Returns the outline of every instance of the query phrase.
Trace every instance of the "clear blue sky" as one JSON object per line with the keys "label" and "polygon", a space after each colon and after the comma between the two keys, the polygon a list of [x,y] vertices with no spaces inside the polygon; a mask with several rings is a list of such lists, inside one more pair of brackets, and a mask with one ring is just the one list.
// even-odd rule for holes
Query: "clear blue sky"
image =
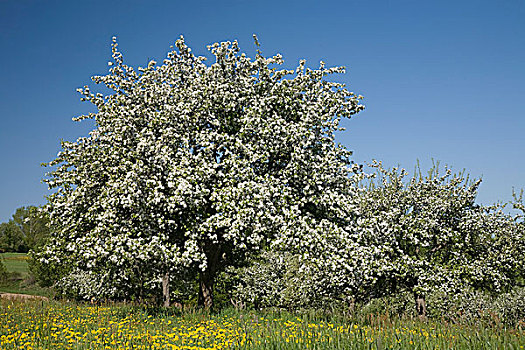
{"label": "clear blue sky", "polygon": [[465,169],[475,177],[484,177],[478,200],[485,204],[510,199],[512,188],[525,188],[525,1],[397,1],[251,1],[247,0],[203,1],[52,1],[1,0],[0,5],[0,163],[0,221],[6,221],[18,206],[43,204],[47,188],[41,183],[45,170],[39,164],[53,159],[58,151],[60,139],[73,140],[89,131],[94,126],[88,122],[76,123],[70,119],[93,109],[80,101],[75,89],[90,82],[91,75],[107,73],[111,36],[117,36],[126,61],[132,65],[143,65],[150,59],[162,59],[175,39],[182,33],[196,54],[205,54],[207,44],[219,41],[238,39],[243,50],[252,56],[255,52],[251,33],[258,34],[264,55],[283,53],[287,67],[294,67],[300,58],[305,58],[310,66],[316,67],[321,59],[329,65],[345,65],[349,73],[340,77],[352,90],[365,96],[366,110],[345,124],[347,131],[338,136],[338,140],[354,151],[355,161],[364,162],[375,158],[381,160],[388,166],[399,165],[412,171],[417,158],[427,168],[432,157],[450,165],[456,170]]}

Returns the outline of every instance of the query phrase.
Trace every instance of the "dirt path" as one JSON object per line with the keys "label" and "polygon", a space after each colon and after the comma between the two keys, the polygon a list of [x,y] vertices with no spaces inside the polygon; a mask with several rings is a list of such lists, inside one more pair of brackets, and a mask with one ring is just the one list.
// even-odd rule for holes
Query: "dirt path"
{"label": "dirt path", "polygon": [[50,301],[47,297],[31,295],[24,294],[6,293],[0,292],[0,299],[6,300],[17,301],[39,300],[46,301]]}

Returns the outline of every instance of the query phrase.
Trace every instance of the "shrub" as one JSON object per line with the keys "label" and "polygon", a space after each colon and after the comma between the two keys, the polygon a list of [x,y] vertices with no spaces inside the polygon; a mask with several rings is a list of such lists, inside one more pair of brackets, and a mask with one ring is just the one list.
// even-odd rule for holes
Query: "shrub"
{"label": "shrub", "polygon": [[65,272],[63,267],[59,267],[55,264],[51,263],[43,263],[37,259],[31,258],[28,261],[28,267],[30,275],[36,281],[39,286],[44,287],[51,287],[63,276]]}

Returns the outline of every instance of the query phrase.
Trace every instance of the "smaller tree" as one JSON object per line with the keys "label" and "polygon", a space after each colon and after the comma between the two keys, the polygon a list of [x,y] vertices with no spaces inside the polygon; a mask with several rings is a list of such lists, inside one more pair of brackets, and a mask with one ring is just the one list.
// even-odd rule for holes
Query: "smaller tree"
{"label": "smaller tree", "polygon": [[[405,292],[413,293],[418,313],[424,318],[426,313],[426,296],[438,289],[451,295],[467,289],[482,290],[497,294],[507,290],[523,280],[525,262],[523,254],[524,248],[523,232],[516,220],[503,212],[501,206],[484,207],[476,204],[475,200],[480,180],[471,181],[463,173],[453,174],[448,168],[442,173],[437,165],[424,175],[420,172],[408,181],[406,171],[395,168],[390,170],[384,169],[378,161],[371,165],[377,170],[374,181],[361,181],[360,196],[355,198],[354,220],[346,223],[344,230],[327,230],[320,227],[321,234],[315,235],[308,246],[298,245],[296,252],[302,261],[296,277],[301,276],[300,286],[309,286],[316,299],[328,298],[358,302]],[[270,261],[269,265],[261,265],[260,271],[266,275],[279,274],[278,263]],[[253,290],[266,288],[256,286],[265,277],[247,279]],[[370,178],[360,174],[361,179]],[[251,274],[258,272],[252,268]]]}
{"label": "smaller tree", "polygon": [[363,201],[361,226],[368,230],[367,243],[377,248],[372,260],[375,264],[377,287],[384,288],[392,293],[405,289],[414,293],[417,307],[421,316],[425,315],[425,295],[438,288],[449,293],[456,293],[465,288],[471,288],[499,293],[512,287],[518,276],[523,274],[523,255],[519,252],[523,244],[523,238],[512,217],[504,213],[499,205],[485,207],[474,203],[481,180],[472,181],[462,173],[453,174],[447,167],[442,174],[437,163],[424,177],[420,171],[408,182],[403,182],[404,172],[396,169],[389,171],[383,169],[380,163],[374,163],[380,174],[381,185],[370,189]]}
{"label": "smaller tree", "polygon": [[6,252],[27,252],[28,249],[25,243],[23,233],[12,219],[6,223],[0,223],[0,250]]}

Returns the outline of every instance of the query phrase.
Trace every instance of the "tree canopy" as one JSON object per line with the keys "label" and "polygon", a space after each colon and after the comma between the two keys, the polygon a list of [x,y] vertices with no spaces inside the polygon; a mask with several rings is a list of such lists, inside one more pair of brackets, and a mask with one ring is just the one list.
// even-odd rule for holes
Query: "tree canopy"
{"label": "tree canopy", "polygon": [[141,294],[144,288],[162,283],[165,305],[170,303],[169,283],[185,276],[199,276],[199,304],[211,307],[214,279],[219,271],[268,246],[311,246],[323,232],[342,232],[350,225],[356,206],[352,201],[355,191],[350,175],[357,169],[350,160],[351,152],[335,142],[334,133],[342,129],[339,124],[342,118],[349,118],[363,109],[359,97],[342,84],[327,80],[332,74],[345,72],[343,67],[326,68],[322,61],[318,69],[307,68],[303,59],[295,70],[277,69],[283,62],[282,56],[264,57],[258,49],[254,60],[241,52],[236,41],[216,43],[208,47],[216,61],[208,65],[204,57],[195,56],[181,37],[161,64],[152,61],[136,70],[125,64],[114,37],[109,74],[91,78],[97,84],[102,84],[110,90],[110,94],[94,93],[87,86],[79,90],[83,99],[94,104],[98,112],[78,117],[74,120],[93,119],[97,126],[88,135],[73,142],[62,142],[62,150],[49,165],[53,167],[45,181],[54,192],[49,196],[48,209],[54,234],[52,241],[40,255],[41,261],[67,267],[68,272],[62,283],[73,282],[85,297],[128,297]]}

